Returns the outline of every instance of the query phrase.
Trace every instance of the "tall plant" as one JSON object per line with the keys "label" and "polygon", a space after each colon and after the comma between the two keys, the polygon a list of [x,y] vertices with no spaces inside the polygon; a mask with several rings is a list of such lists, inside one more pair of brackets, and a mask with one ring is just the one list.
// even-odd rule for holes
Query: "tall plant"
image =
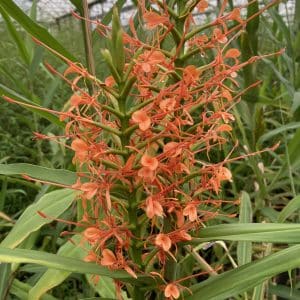
{"label": "tall plant", "polygon": [[[49,65],[49,69],[69,83],[73,93],[67,111],[60,112],[45,110],[59,116],[66,126],[66,136],[70,141],[69,147],[75,152],[73,162],[77,167],[77,183],[68,186],[63,180],[56,184],[77,190],[77,221],[66,221],[75,227],[71,231],[63,234],[74,234],[80,237],[78,244],[85,252],[85,260],[100,266],[89,271],[90,264],[77,264],[69,270],[76,271],[77,265],[88,273],[110,275],[106,268],[112,270],[111,277],[115,279],[119,298],[123,297],[121,291],[126,282],[126,290],[132,299],[150,298],[159,299],[177,299],[184,296],[188,299],[221,299],[244,291],[287,267],[282,264],[272,266],[273,259],[291,256],[299,247],[221,275],[217,275],[223,267],[217,263],[211,266],[192,246],[201,242],[220,238],[237,240],[231,230],[242,239],[251,226],[225,227],[225,234],[212,227],[205,239],[203,228],[212,220],[233,218],[238,210],[233,208],[238,201],[224,199],[223,183],[233,180],[226,163],[240,158],[233,156],[233,148],[226,157],[219,156],[219,150],[231,138],[232,124],[235,120],[230,110],[240,99],[242,94],[257,83],[243,90],[239,88],[238,75],[241,69],[270,54],[251,57],[241,63],[241,52],[230,45],[250,20],[278,1],[273,1],[246,20],[240,16],[240,7],[226,12],[227,1],[223,1],[215,20],[201,26],[195,22],[194,13],[201,14],[206,11],[208,4],[206,0],[184,2],[179,0],[166,2],[154,1],[147,7],[144,1],[138,1],[139,15],[139,25],[130,19],[128,34],[122,29],[117,9],[114,10],[111,29],[96,21],[100,34],[108,40],[109,47],[101,52],[111,75],[101,81],[82,67],[40,41],[44,46],[67,62],[69,67],[62,75]],[[253,240],[286,241],[284,234],[279,237],[254,235]],[[22,251],[5,257],[7,262],[22,256]],[[38,214],[45,219],[56,217],[41,209]],[[71,261],[58,260],[61,268],[70,267]],[[238,284],[232,288],[226,286],[231,279],[237,279]],[[288,267],[299,264],[299,260],[291,260]],[[283,228],[280,224],[272,229],[278,233]],[[207,274],[214,278],[203,281]],[[37,138],[49,138],[38,133]],[[18,102],[7,97],[7,101]],[[205,298],[201,293],[206,289]]]}

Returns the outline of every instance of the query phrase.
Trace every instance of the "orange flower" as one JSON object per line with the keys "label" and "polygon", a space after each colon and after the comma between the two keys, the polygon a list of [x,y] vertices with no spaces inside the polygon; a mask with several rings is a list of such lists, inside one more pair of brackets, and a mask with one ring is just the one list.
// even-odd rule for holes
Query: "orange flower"
{"label": "orange flower", "polygon": [[215,130],[217,132],[228,132],[232,131],[232,127],[230,125],[226,124],[222,124],[218,126]]}
{"label": "orange flower", "polygon": [[102,252],[101,265],[106,266],[112,266],[118,262],[117,258],[116,257],[112,251],[108,249],[104,249]]}
{"label": "orange flower", "polygon": [[243,24],[245,22],[241,17],[240,13],[240,9],[238,8],[234,8],[230,14],[229,13],[228,20],[234,20],[240,23],[241,24]]}
{"label": "orange flower", "polygon": [[152,157],[146,154],[144,154],[141,159],[141,162],[142,166],[149,168],[151,171],[155,171],[157,168],[159,163],[157,159],[154,157]]}
{"label": "orange flower", "polygon": [[213,31],[213,35],[216,40],[220,43],[223,44],[227,42],[228,40],[225,34],[222,33],[221,29],[217,28],[216,27]]}
{"label": "orange flower", "polygon": [[177,286],[173,283],[169,283],[165,288],[164,293],[165,297],[172,299],[178,299],[180,296],[180,292]]}
{"label": "orange flower", "polygon": [[174,110],[176,103],[176,102],[175,98],[166,98],[168,99],[161,100],[159,104],[160,109],[165,112],[172,111]]}
{"label": "orange flower", "polygon": [[86,182],[81,185],[80,190],[82,190],[83,191],[86,198],[86,199],[90,199],[95,196],[96,192],[97,194],[98,187],[99,187],[97,183],[93,182]]}
{"label": "orange flower", "polygon": [[106,86],[111,87],[115,84],[115,80],[114,80],[113,76],[108,76],[105,80],[105,84]]}
{"label": "orange flower", "polygon": [[151,183],[155,178],[155,172],[151,170],[147,167],[142,167],[138,172],[138,176],[144,179],[145,180],[149,180]]}
{"label": "orange flower", "polygon": [[241,54],[239,50],[235,48],[231,48],[233,49],[230,49],[226,52],[225,57],[228,58],[236,58],[240,56]]}
{"label": "orange flower", "polygon": [[94,227],[90,227],[88,228],[84,231],[83,235],[87,241],[88,240],[91,243],[95,243],[101,236],[101,232],[98,228]]}
{"label": "orange flower", "polygon": [[174,157],[178,156],[182,153],[182,149],[178,147],[178,143],[174,142],[170,142],[166,144],[165,143],[163,150],[163,151],[166,155],[166,156],[170,157]]}
{"label": "orange flower", "polygon": [[145,12],[143,16],[145,22],[148,29],[153,29],[157,27],[158,25],[162,25],[169,22],[169,18],[165,16],[162,16],[154,12]]}
{"label": "orange flower", "polygon": [[70,99],[70,103],[72,107],[73,106],[76,107],[82,103],[82,97],[78,94],[76,93],[72,95]]}
{"label": "orange flower", "polygon": [[184,82],[189,85],[195,83],[199,78],[201,72],[194,66],[192,65],[190,65],[184,68],[183,77]]}
{"label": "orange flower", "polygon": [[158,234],[155,239],[155,245],[156,245],[162,248],[165,252],[169,251],[172,245],[171,239],[168,236],[168,235],[161,233],[162,234]]}
{"label": "orange flower", "polygon": [[162,217],[163,215],[163,208],[159,202],[155,200],[154,201],[152,197],[148,197],[146,200],[146,213],[148,218],[151,219],[156,215],[157,216]]}
{"label": "orange flower", "polygon": [[239,62],[238,58],[241,54],[239,50],[235,48],[231,48],[233,49],[230,49],[226,52],[224,57],[226,58],[230,58],[234,59],[236,64],[240,63]]}
{"label": "orange flower", "polygon": [[97,258],[96,254],[92,251],[90,251],[88,255],[84,258],[84,261],[89,262],[96,262],[98,258]]}
{"label": "orange flower", "polygon": [[89,146],[82,140],[80,139],[76,139],[71,143],[71,147],[74,152],[75,150],[75,156],[74,158],[79,160],[79,162],[83,162],[87,159],[88,155]]}
{"label": "orange flower", "polygon": [[199,11],[199,12],[203,13],[201,12],[205,12],[206,8],[207,10],[208,4],[206,0],[200,0],[200,1],[197,5],[197,7]]}
{"label": "orange flower", "polygon": [[224,180],[226,180],[231,181],[232,177],[232,173],[231,172],[228,168],[224,167],[220,167],[218,174],[218,178],[223,181]]}
{"label": "orange flower", "polygon": [[226,89],[222,89],[222,94],[221,92],[222,97],[226,99],[230,102],[231,102],[233,98],[232,97],[231,93]]}
{"label": "orange flower", "polygon": [[188,216],[189,220],[192,222],[197,220],[197,218],[198,218],[196,205],[192,204],[188,204],[183,210],[183,214],[184,216]]}
{"label": "orange flower", "polygon": [[144,111],[138,110],[132,114],[132,118],[133,122],[139,125],[140,130],[145,131],[149,129],[151,125],[151,120],[149,116]]}

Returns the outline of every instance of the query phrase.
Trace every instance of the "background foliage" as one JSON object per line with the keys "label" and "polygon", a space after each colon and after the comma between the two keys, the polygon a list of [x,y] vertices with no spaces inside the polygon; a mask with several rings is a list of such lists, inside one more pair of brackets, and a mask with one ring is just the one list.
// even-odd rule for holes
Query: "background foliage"
{"label": "background foliage", "polygon": [[[232,184],[225,187],[224,198],[241,199],[239,217],[219,219],[209,222],[187,260],[197,256],[196,249],[210,266],[223,264],[224,274],[216,276],[203,276],[203,282],[197,284],[193,290],[193,295],[185,299],[268,299],[273,296],[282,299],[299,299],[299,249],[299,238],[300,183],[299,178],[300,156],[298,149],[300,141],[300,2],[296,1],[293,15],[279,14],[278,6],[273,8],[249,24],[236,45],[242,52],[244,58],[285,48],[285,53],[279,57],[269,58],[245,70],[241,84],[247,85],[260,78],[263,83],[257,88],[250,91],[234,109],[236,122],[233,134],[240,143],[236,146],[237,154],[242,155],[261,150],[280,142],[275,152],[269,151],[232,163],[230,167],[234,176]],[[41,210],[54,218],[71,219],[77,214],[72,201],[74,195],[68,189],[56,190],[48,184],[33,183],[22,178],[24,172],[34,178],[54,182],[62,177],[66,183],[74,183],[75,177],[71,163],[71,154],[63,145],[68,142],[62,139],[60,144],[33,139],[33,131],[49,135],[61,135],[63,129],[59,120],[46,113],[17,106],[1,100],[0,133],[1,140],[0,149],[0,234],[2,240],[0,251],[0,266],[0,299],[60,299],[81,299],[94,297],[115,298],[113,281],[105,275],[131,280],[123,274],[110,275],[107,271],[77,261],[84,256],[81,251],[59,234],[70,226],[41,218],[34,212]],[[45,62],[49,62],[62,72],[66,67],[62,62],[33,41],[31,35],[73,60],[78,60],[86,65],[85,35],[78,19],[72,27],[68,21],[50,32],[41,29],[36,21],[36,0],[28,17],[14,6],[12,1],[0,0],[0,11],[2,18],[0,57],[0,93],[24,102],[60,110],[65,106],[71,90],[47,69]],[[94,31],[93,46],[97,75],[102,79],[106,73],[99,49],[106,45]],[[86,274],[103,275],[103,279],[94,286],[92,277]],[[224,149],[215,155],[226,156],[233,145],[228,145],[228,149]],[[248,16],[256,12],[257,8],[254,4],[248,7]],[[208,268],[205,264],[198,258],[199,268]],[[81,13],[80,1],[72,1]],[[104,19],[109,24],[111,16],[110,12]],[[227,211],[237,212],[235,207],[227,207]],[[62,259],[53,258],[52,253],[58,253]],[[117,1],[121,7],[125,1]]]}

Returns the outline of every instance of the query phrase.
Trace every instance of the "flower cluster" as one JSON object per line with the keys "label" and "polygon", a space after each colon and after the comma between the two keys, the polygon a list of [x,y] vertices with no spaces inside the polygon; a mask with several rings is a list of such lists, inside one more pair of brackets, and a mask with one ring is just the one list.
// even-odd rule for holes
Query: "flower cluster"
{"label": "flower cluster", "polygon": [[[175,1],[169,6],[164,2],[152,0],[153,5],[146,7],[143,1],[138,1],[141,23],[138,28],[130,19],[128,33],[122,29],[116,8],[113,15],[112,28],[101,26],[101,34],[110,40],[111,47],[101,52],[111,74],[101,81],[80,66],[66,59],[69,67],[62,76],[70,85],[74,93],[70,99],[68,111],[60,112],[61,120],[66,121],[66,135],[71,141],[70,147],[74,152],[73,163],[77,165],[79,180],[71,187],[81,192],[78,200],[83,212],[78,224],[83,229],[81,238],[91,246],[85,260],[113,269],[123,269],[135,278],[140,274],[158,275],[166,283],[162,288],[167,299],[178,299],[182,290],[174,263],[184,251],[184,245],[189,243],[197,234],[197,230],[205,222],[220,215],[223,201],[219,196],[223,183],[231,181],[232,175],[226,163],[228,158],[216,160],[215,152],[230,140],[234,116],[229,111],[239,100],[241,95],[238,74],[242,67],[260,58],[256,56],[248,61],[240,61],[241,52],[230,45],[248,21],[241,18],[239,7],[227,13],[225,0],[215,20],[202,26],[197,24],[193,16],[205,12],[208,7],[208,1]],[[89,83],[90,91],[84,86]]]}

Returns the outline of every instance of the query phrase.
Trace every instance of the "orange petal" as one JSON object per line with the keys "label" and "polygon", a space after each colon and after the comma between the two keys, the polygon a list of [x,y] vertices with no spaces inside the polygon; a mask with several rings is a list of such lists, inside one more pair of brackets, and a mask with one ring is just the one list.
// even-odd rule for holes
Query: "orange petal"
{"label": "orange petal", "polygon": [[153,171],[157,169],[159,163],[157,159],[154,157],[152,157],[146,154],[144,154],[141,159],[141,162],[142,166],[146,167]]}
{"label": "orange petal", "polygon": [[230,49],[226,52],[225,57],[228,58],[236,58],[240,56],[241,54],[239,50],[235,48],[231,48],[233,49]]}
{"label": "orange petal", "polygon": [[111,266],[117,262],[117,261],[116,257],[112,251],[108,249],[104,249],[102,252],[102,254],[101,265],[106,266]]}
{"label": "orange petal", "polygon": [[145,13],[144,13],[143,17],[147,27],[150,29],[152,29],[156,27],[161,24],[165,23],[169,21],[168,17],[162,16],[154,12],[147,12]]}
{"label": "orange petal", "polygon": [[89,241],[93,243],[99,239],[101,235],[101,231],[97,228],[93,227],[90,227],[86,229],[83,234],[84,238]]}
{"label": "orange petal", "polygon": [[201,12],[206,12],[204,11],[208,8],[208,4],[206,0],[202,0],[198,3],[197,7],[200,13]]}
{"label": "orange petal", "polygon": [[165,234],[158,234],[155,239],[155,244],[160,247],[165,251],[169,251],[170,247],[171,249],[172,244],[171,239]]}
{"label": "orange petal", "polygon": [[132,114],[132,118],[133,122],[138,124],[140,129],[143,131],[145,131],[150,128],[151,124],[151,120],[149,116],[144,111],[138,110]]}
{"label": "orange petal", "polygon": [[155,176],[155,172],[151,170],[147,167],[142,167],[138,172],[138,176],[144,179],[148,179],[152,182],[154,180]]}
{"label": "orange petal", "polygon": [[175,284],[171,283],[167,285],[164,291],[164,293],[165,297],[169,298],[178,299],[180,296],[180,292],[178,288]]}
{"label": "orange petal", "polygon": [[76,139],[71,143],[71,147],[75,152],[78,151],[87,151],[89,148],[87,144],[83,141],[80,139]]}

